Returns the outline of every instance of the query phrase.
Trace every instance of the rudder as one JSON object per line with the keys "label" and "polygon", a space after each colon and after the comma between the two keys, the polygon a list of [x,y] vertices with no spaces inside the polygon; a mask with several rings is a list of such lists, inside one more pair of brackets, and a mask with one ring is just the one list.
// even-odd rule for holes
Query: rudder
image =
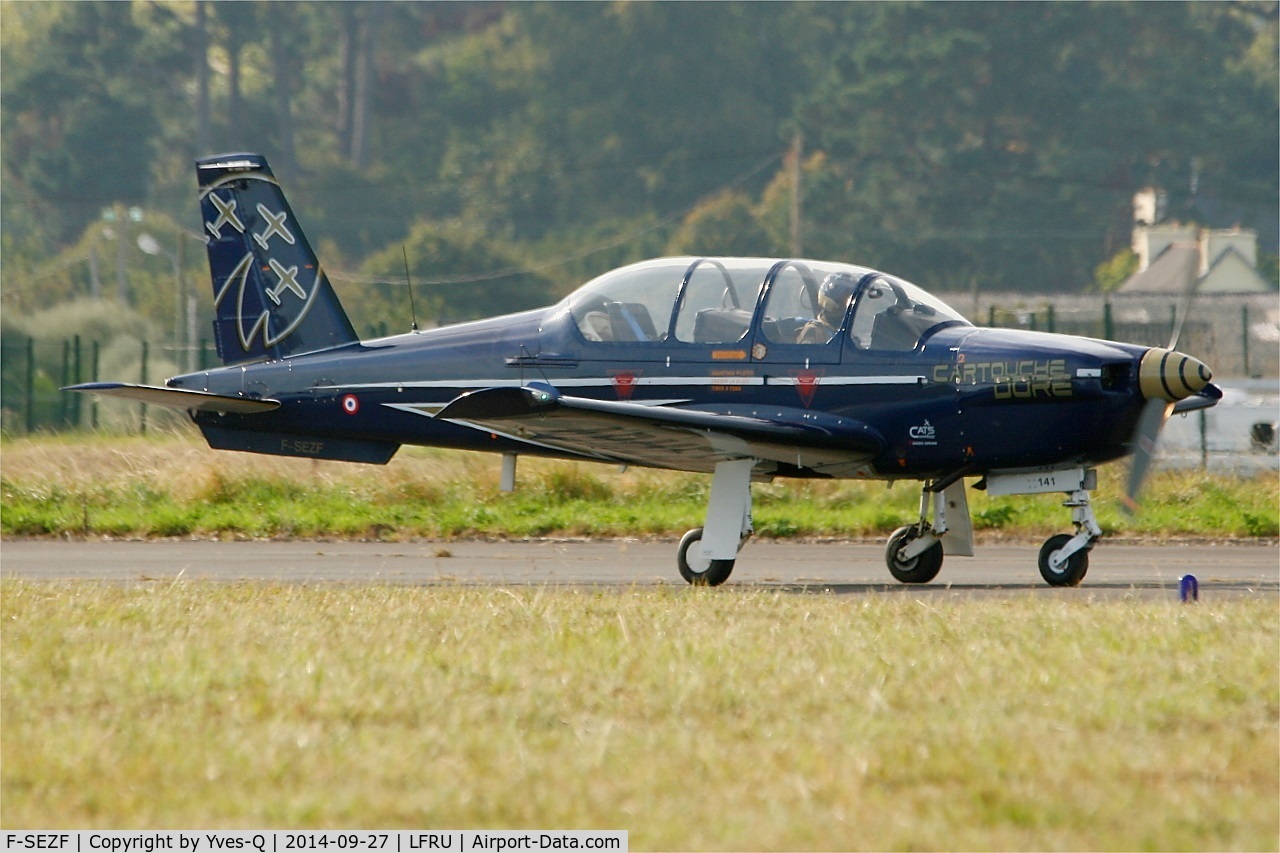
{"label": "rudder", "polygon": [[264,156],[256,154],[233,154],[196,160],[202,215],[214,293],[215,313],[214,329],[219,357],[228,364],[267,358],[279,358],[356,343],[359,339],[306,238]]}

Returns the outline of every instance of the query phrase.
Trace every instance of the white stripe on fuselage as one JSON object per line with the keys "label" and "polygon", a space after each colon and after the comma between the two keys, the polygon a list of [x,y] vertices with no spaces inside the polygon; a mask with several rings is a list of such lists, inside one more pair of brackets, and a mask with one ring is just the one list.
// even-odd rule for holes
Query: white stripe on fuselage
{"label": "white stripe on fuselage", "polygon": [[[365,383],[350,385],[319,386],[320,389],[351,391],[378,389],[456,389],[460,391],[499,387],[522,387],[536,381],[557,388],[590,387],[611,387],[621,384],[650,387],[795,385],[807,381],[793,376],[690,376],[652,377],[633,375],[629,382],[620,383],[613,377],[561,378],[553,381],[512,379],[441,380]],[[918,375],[842,376],[818,375],[814,378],[815,384],[832,386],[865,385],[913,385],[925,383],[925,377]]]}

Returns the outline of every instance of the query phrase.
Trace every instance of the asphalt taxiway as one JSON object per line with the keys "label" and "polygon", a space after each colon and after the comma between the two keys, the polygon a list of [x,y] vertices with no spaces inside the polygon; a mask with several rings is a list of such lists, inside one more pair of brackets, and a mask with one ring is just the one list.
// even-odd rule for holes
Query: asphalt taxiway
{"label": "asphalt taxiway", "polygon": [[[141,582],[182,579],[232,581],[581,586],[609,588],[661,585],[685,586],[675,569],[675,542],[624,540],[572,540],[409,542],[163,540],[159,541],[57,540],[14,539],[0,542],[0,575],[30,579]],[[1092,552],[1089,574],[1079,589],[1052,589],[1042,582],[1036,567],[1037,544],[979,544],[975,558],[949,558],[935,582],[920,586],[900,586],[887,574],[881,543],[752,541],[742,551],[727,587],[827,590],[838,593],[997,594],[1085,595],[1107,597],[1176,595],[1181,577],[1190,573],[1198,578],[1201,597],[1280,595],[1280,545],[1275,541],[1213,544],[1104,542]]]}

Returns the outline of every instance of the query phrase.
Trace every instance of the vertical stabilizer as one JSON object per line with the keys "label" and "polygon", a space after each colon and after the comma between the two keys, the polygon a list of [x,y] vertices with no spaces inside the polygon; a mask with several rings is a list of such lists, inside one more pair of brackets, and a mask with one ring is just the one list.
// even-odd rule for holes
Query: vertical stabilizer
{"label": "vertical stabilizer", "polygon": [[212,278],[216,316],[214,327],[219,356],[228,364],[265,358],[278,358],[355,343],[359,340],[284,196],[264,157],[257,154],[232,154],[196,160],[201,210]]}

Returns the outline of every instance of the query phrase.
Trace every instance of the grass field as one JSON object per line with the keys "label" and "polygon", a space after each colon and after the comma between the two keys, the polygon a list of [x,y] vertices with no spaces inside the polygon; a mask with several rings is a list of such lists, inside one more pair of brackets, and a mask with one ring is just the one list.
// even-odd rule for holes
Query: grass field
{"label": "grass field", "polygon": [[[0,444],[0,531],[5,535],[316,537],[391,539],[484,536],[678,536],[703,520],[711,477],[640,469],[623,472],[605,465],[522,458],[517,492],[509,496],[498,492],[498,457],[406,447],[385,467],[211,451],[190,429],[150,437],[65,436],[7,440]],[[1142,514],[1132,519],[1118,509],[1126,469],[1123,464],[1103,467],[1095,507],[1107,535],[1241,537],[1273,537],[1280,533],[1280,482],[1274,473],[1248,478],[1156,471],[1146,492]],[[882,537],[915,518],[919,497],[918,485],[838,481],[782,481],[753,488],[756,534],[767,537],[808,536]],[[973,523],[980,534],[1040,538],[1069,528],[1070,515],[1059,495],[995,498],[970,489]]]}
{"label": "grass field", "polygon": [[627,828],[633,849],[1275,849],[1280,845],[1280,615],[1274,600],[1241,599],[1186,606],[1169,602],[1011,599],[921,602],[905,597],[806,595],[755,590],[649,589],[623,592],[186,583],[134,586],[6,580],[0,582],[0,789],[4,827]]}

